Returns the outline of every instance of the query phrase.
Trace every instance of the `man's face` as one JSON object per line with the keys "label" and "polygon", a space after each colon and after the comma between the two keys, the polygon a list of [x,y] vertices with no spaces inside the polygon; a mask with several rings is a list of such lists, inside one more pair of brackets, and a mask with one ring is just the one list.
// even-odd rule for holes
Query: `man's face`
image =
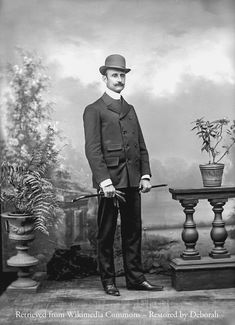
{"label": "man's face", "polygon": [[125,77],[126,79],[125,72],[124,72],[120,70],[110,69],[108,69],[105,76],[103,76],[103,79],[106,84],[107,88],[108,88],[113,91],[119,93],[124,89],[125,85]]}

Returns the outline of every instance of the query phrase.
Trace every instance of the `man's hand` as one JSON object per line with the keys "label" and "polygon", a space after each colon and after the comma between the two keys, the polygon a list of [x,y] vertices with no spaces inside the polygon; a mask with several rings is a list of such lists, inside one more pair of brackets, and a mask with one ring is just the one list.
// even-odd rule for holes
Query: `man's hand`
{"label": "man's hand", "polygon": [[140,183],[139,187],[142,193],[146,193],[150,191],[151,189],[151,185],[150,181],[145,179],[141,179],[140,182]]}
{"label": "man's hand", "polygon": [[115,188],[111,183],[110,185],[102,187],[102,189],[104,193],[104,197],[109,198],[115,197],[116,192]]}

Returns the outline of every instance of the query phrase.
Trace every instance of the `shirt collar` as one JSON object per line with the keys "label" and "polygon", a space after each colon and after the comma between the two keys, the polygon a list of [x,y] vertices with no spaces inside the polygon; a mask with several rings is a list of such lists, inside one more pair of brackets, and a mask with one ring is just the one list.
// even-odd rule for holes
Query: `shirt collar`
{"label": "shirt collar", "polygon": [[117,93],[113,91],[108,88],[106,88],[106,92],[105,90],[106,94],[107,94],[111,97],[116,100],[119,100],[121,97],[120,93]]}

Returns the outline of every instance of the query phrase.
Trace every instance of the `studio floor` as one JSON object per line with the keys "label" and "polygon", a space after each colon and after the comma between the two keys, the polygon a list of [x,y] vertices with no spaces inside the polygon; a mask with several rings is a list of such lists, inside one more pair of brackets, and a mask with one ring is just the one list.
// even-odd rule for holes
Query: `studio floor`
{"label": "studio floor", "polygon": [[47,324],[51,325],[64,324],[97,324],[133,324],[137,325],[141,324],[192,324],[235,325],[235,319],[234,307],[235,299],[235,288],[211,290],[182,291],[178,292],[171,286],[171,279],[168,275],[146,275],[150,282],[164,285],[164,291],[160,292],[128,291],[125,287],[125,282],[123,277],[117,277],[117,284],[121,294],[120,298],[106,295],[103,291],[98,276],[92,276],[81,279],[76,279],[68,281],[49,281],[44,279],[36,293],[13,293],[5,291],[0,297],[0,324],[16,324],[20,325],[35,324]]}

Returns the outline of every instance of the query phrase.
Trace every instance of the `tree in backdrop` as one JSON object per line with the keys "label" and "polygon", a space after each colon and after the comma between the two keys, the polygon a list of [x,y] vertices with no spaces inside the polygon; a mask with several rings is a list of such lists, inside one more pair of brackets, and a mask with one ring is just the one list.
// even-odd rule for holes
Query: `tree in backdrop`
{"label": "tree in backdrop", "polygon": [[[48,130],[48,125],[51,121],[51,114],[53,110],[53,103],[45,98],[48,91],[50,79],[46,73],[46,68],[43,66],[42,61],[36,54],[22,50],[18,50],[19,63],[14,65],[8,63],[7,70],[8,88],[6,93],[5,108],[6,114],[5,137],[2,147],[2,160],[6,160],[11,163],[18,162],[27,163],[30,159],[34,149],[39,147]],[[54,143],[51,143],[51,150],[54,151]]]}
{"label": "tree in backdrop", "polygon": [[[55,125],[51,118],[54,108],[54,103],[49,98],[50,82],[50,78],[47,74],[47,69],[43,64],[41,59],[37,54],[20,49],[17,49],[17,64],[8,64],[6,71],[7,83],[5,95],[4,109],[5,113],[4,140],[0,142],[1,160],[11,163],[23,163],[28,164],[35,149],[37,150],[46,137],[50,124],[54,130],[55,139],[50,145],[51,154],[55,153],[55,142],[59,142],[61,150],[61,144],[64,140],[59,130],[55,131]],[[80,155],[71,155],[70,145],[66,144],[63,149],[63,156],[59,153],[59,162],[50,173],[54,186],[65,189],[73,189],[81,191],[87,186],[87,173],[81,165]],[[76,162],[76,169],[72,168],[70,160],[67,157],[79,156]]]}

